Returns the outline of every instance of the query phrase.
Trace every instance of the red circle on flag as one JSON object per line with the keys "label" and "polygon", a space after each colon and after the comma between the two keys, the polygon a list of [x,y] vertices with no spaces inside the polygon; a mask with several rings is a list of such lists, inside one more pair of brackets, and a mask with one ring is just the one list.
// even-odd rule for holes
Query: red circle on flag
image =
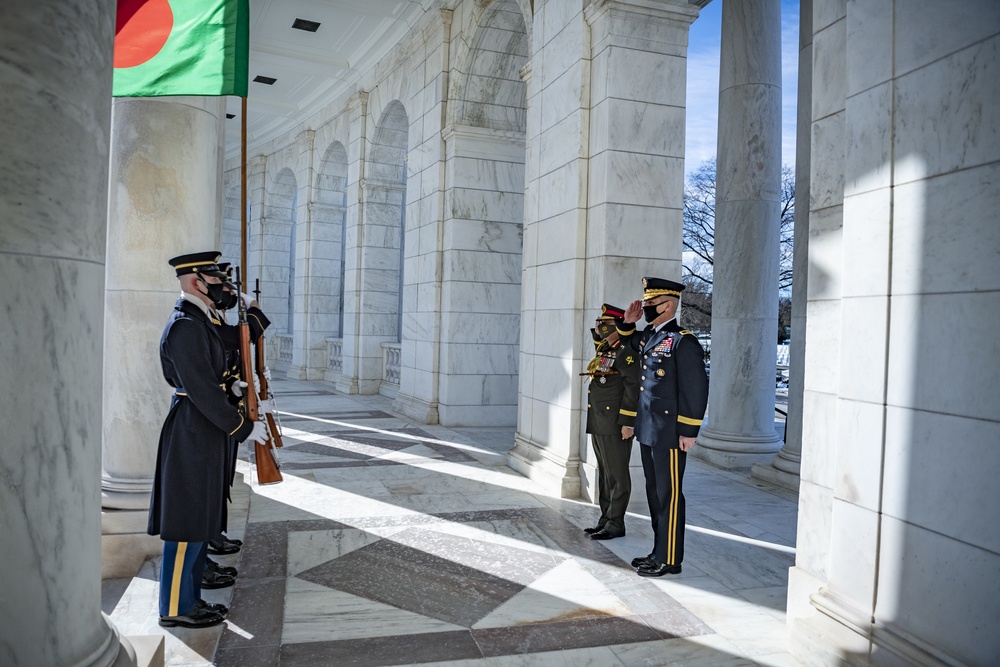
{"label": "red circle on flag", "polygon": [[113,64],[115,68],[125,68],[138,66],[153,58],[164,46],[173,28],[173,13],[168,0],[118,0]]}

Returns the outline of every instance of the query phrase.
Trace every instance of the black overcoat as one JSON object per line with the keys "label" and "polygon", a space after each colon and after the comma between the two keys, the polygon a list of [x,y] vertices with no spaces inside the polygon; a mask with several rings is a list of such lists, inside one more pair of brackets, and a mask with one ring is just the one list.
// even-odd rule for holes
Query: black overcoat
{"label": "black overcoat", "polygon": [[195,304],[179,299],[165,327],[160,344],[161,364],[165,380],[176,390],[160,435],[151,499],[147,532],[168,541],[202,542],[212,539],[225,529],[225,497],[229,484],[229,461],[232,439],[243,442],[254,428],[228,400],[225,385],[227,374],[226,349],[216,324]]}

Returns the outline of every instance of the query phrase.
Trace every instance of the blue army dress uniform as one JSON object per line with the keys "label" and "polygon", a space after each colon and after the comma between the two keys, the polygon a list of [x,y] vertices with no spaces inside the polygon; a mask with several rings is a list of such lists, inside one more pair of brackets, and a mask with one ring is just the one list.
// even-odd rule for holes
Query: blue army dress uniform
{"label": "blue army dress uniform", "polygon": [[[634,324],[624,323],[618,328],[624,344],[641,356],[640,390],[635,431],[636,440],[640,443],[647,497],[654,534],[654,545],[651,555],[632,561],[641,575],[648,576],[679,572],[684,555],[684,531],[686,515],[683,481],[687,453],[679,449],[679,436],[697,437],[708,401],[708,381],[701,344],[691,332],[680,328],[676,319],[670,319],[657,330],[651,324],[636,336]],[[667,280],[647,277],[643,279],[643,302],[665,295],[678,298],[685,285]],[[642,564],[652,561],[662,566],[656,574],[643,573]]]}
{"label": "blue army dress uniform", "polygon": [[585,374],[591,377],[588,393],[588,406],[586,432],[590,434],[598,465],[598,497],[601,515],[596,527],[584,529],[596,540],[612,539],[626,535],[624,519],[631,493],[631,483],[629,467],[633,438],[622,439],[622,426],[634,427],[637,409],[639,368],[638,355],[622,347],[617,339],[615,321],[624,316],[624,310],[604,303],[596,328],[592,331],[598,351]]}
{"label": "blue army dress uniform", "polygon": [[[220,334],[221,324],[199,305],[182,297],[177,302],[161,336],[160,355],[164,378],[175,390],[160,436],[149,511],[148,534],[160,536],[164,543],[160,583],[160,622],[164,625],[205,626],[212,616],[201,607],[200,592],[205,563],[207,542],[225,527],[225,497],[228,491],[231,438],[242,441],[249,437],[254,427],[228,400],[225,387],[228,376],[226,347]],[[217,267],[218,253],[209,252],[182,256],[169,261],[179,275],[195,273],[225,278]]]}

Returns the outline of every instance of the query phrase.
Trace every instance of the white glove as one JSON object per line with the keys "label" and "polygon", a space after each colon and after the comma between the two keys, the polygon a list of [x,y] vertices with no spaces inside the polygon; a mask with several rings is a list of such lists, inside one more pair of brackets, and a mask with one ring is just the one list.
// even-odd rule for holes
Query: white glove
{"label": "white glove", "polygon": [[269,400],[262,399],[258,401],[258,412],[262,414],[270,413],[274,413],[274,406],[273,401]]}
{"label": "white glove", "polygon": [[250,308],[252,303],[254,302],[254,299],[246,293],[240,292],[240,295],[243,301],[246,308]]}
{"label": "white glove", "polygon": [[267,427],[263,422],[255,422],[252,431],[249,435],[243,442],[248,443],[253,442],[262,444],[266,442],[269,438]]}
{"label": "white glove", "polygon": [[264,375],[265,379],[269,382],[271,381],[271,372],[269,368],[270,367],[265,367],[264,371]]}
{"label": "white glove", "polygon": [[235,397],[242,397],[244,394],[243,389],[247,387],[248,383],[241,380],[238,380],[231,385],[231,391]]}

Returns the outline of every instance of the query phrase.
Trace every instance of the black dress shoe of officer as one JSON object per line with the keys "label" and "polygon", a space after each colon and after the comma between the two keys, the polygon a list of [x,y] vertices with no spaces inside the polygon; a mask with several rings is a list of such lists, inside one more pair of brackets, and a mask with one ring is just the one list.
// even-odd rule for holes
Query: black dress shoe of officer
{"label": "black dress shoe of officer", "polygon": [[220,535],[221,539],[229,543],[237,546],[242,548],[243,541],[238,539],[232,538],[228,538],[230,537],[224,535]]}
{"label": "black dress shoe of officer", "polygon": [[196,609],[206,609],[220,614],[225,618],[228,614],[229,609],[226,605],[219,603],[210,603],[200,598],[196,603]]}
{"label": "black dress shoe of officer", "polygon": [[234,577],[239,573],[235,567],[221,565],[209,558],[206,558],[206,570]]}
{"label": "black dress shoe of officer", "polygon": [[603,530],[603,526],[597,526],[593,527],[588,527],[583,529],[584,532],[589,535],[592,534],[596,533],[602,530]]}
{"label": "black dress shoe of officer", "polygon": [[650,555],[639,557],[633,558],[630,565],[634,568],[637,568],[648,562],[656,560],[654,554],[648,554]]}
{"label": "black dress shoe of officer", "polygon": [[637,569],[637,575],[644,577],[658,577],[670,574],[677,574],[681,573],[682,569],[681,565],[667,565],[653,560],[641,565]]}
{"label": "black dress shoe of officer", "polygon": [[183,615],[175,616],[165,616],[161,615],[159,618],[159,625],[165,627],[170,627],[179,626],[193,628],[201,628],[210,627],[222,623],[224,619],[220,613],[207,609],[202,609],[197,607]]}
{"label": "black dress shoe of officer", "polygon": [[606,540],[613,539],[625,536],[625,531],[618,532],[614,531],[610,531],[606,528],[590,535],[591,539],[596,540]]}
{"label": "black dress shoe of officer", "polygon": [[207,549],[207,553],[213,555],[226,555],[240,552],[241,546],[222,538],[217,537],[209,541]]}
{"label": "black dress shoe of officer", "polygon": [[235,582],[235,577],[207,570],[203,574],[201,588],[206,589],[217,589],[232,586]]}

